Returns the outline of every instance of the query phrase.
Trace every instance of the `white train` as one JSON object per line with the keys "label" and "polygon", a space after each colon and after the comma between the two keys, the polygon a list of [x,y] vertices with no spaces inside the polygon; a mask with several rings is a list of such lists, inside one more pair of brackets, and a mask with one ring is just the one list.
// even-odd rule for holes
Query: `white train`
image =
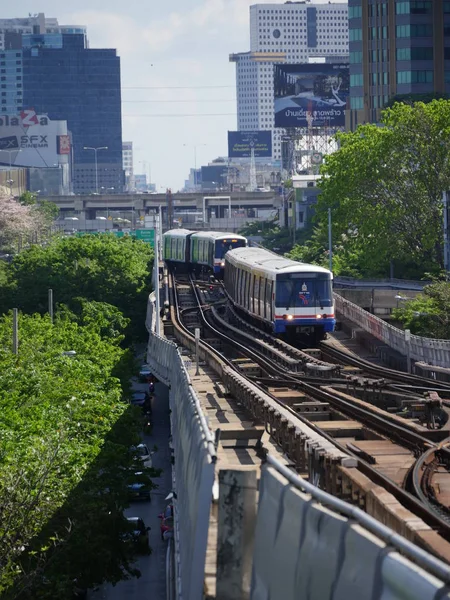
{"label": "white train", "polygon": [[324,268],[287,259],[262,248],[247,247],[231,250],[225,256],[225,288],[236,306],[258,321],[273,332],[284,335],[290,339],[299,335],[307,335],[310,340],[316,342],[323,338],[327,332],[333,331],[336,323],[332,286],[332,273]]}

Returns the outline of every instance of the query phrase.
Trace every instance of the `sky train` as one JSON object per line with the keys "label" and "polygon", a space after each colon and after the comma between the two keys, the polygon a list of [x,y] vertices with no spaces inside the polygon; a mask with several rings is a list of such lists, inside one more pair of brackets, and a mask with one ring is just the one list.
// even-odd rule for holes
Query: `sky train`
{"label": "sky train", "polygon": [[242,247],[228,251],[225,257],[225,275],[224,282],[226,291],[236,306],[262,325],[266,329],[290,339],[304,334],[314,343],[324,338],[326,333],[334,330],[336,321],[332,285],[333,274],[323,267],[289,260],[262,248]]}
{"label": "sky train", "polygon": [[184,229],[170,230],[163,234],[163,241],[164,259],[170,263],[180,263],[189,264],[194,267],[205,267],[210,269],[217,275],[223,275],[225,264],[225,255],[229,250],[247,246],[247,239],[243,236],[227,232],[196,232]]}

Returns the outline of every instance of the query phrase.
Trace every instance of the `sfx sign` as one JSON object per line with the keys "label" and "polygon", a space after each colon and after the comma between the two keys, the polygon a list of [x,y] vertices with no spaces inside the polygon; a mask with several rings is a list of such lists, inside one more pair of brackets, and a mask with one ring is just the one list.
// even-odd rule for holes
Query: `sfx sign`
{"label": "sfx sign", "polygon": [[45,115],[37,115],[34,109],[25,109],[18,115],[1,115],[0,120],[0,163],[28,167],[51,167],[60,162],[58,155],[70,153],[70,138],[68,134],[66,121],[53,121]]}

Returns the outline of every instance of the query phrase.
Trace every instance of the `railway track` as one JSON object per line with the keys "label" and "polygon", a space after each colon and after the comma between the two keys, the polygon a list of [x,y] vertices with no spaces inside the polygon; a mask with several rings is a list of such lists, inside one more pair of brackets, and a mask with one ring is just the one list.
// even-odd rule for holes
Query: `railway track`
{"label": "railway track", "polygon": [[[325,456],[322,467],[310,469],[289,434],[297,420],[336,449],[340,457],[347,456],[353,459],[358,471],[374,484],[387,490],[404,506],[450,543],[450,524],[449,497],[443,492],[450,483],[447,457],[448,431],[425,426],[427,415],[422,390],[416,392],[417,379],[377,369],[364,369],[362,363],[346,368],[344,357],[340,356],[340,364],[323,359],[320,351],[298,350],[246,323],[228,306],[220,287],[185,276],[178,276],[171,282],[174,310],[172,317],[192,342],[195,327],[202,329],[202,345],[204,352],[226,367],[220,367],[230,381],[246,379],[251,390],[256,390],[273,401],[272,413],[282,413],[282,419],[275,419],[256,399],[253,408],[254,416],[261,418],[267,430],[292,460],[298,470],[325,489],[333,467]],[[344,497],[342,488],[349,468],[343,467],[340,471],[340,489],[334,491]],[[450,559],[436,541],[431,550],[446,560]],[[442,421],[446,415],[441,407],[435,407],[431,414],[438,414]],[[362,371],[378,375],[376,380],[356,374]],[[410,386],[408,390],[392,388],[393,383]],[[240,375],[232,377],[231,370]]]}

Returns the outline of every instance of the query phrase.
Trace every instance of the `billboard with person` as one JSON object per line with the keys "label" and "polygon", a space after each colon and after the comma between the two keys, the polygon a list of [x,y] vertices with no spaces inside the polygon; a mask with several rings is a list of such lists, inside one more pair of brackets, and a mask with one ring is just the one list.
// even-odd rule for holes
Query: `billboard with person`
{"label": "billboard with person", "polygon": [[349,90],[349,64],[315,64],[286,64],[274,66],[274,101],[275,127],[287,128],[292,127],[323,126],[345,126],[345,112]]}
{"label": "billboard with person", "polygon": [[252,148],[254,152],[254,157],[272,157],[272,135],[271,131],[259,130],[261,131],[228,131],[228,158],[246,158],[251,156]]}

